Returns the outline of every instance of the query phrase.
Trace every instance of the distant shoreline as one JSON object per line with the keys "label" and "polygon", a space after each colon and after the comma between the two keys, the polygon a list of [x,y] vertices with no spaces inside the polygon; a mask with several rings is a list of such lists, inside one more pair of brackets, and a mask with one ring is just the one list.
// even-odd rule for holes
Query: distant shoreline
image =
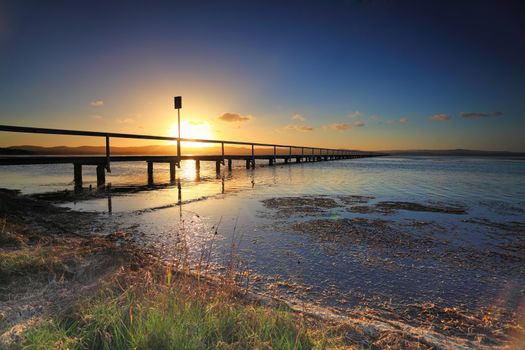
{"label": "distant shoreline", "polygon": [[[105,155],[105,147],[99,146],[86,146],[70,147],[66,146],[48,147],[28,145],[20,145],[0,148],[0,155]],[[391,150],[373,151],[393,156],[456,156],[497,157],[514,158],[518,159],[525,158],[525,152],[497,151],[474,150],[464,149],[444,149],[442,150]],[[111,147],[112,154],[117,155],[157,155],[176,154],[176,145],[148,145],[150,146],[132,147]],[[247,148],[239,147],[226,147],[224,152],[229,153],[248,154],[252,151]],[[208,153],[212,147],[202,148],[187,147],[191,149],[191,153],[196,155]]]}

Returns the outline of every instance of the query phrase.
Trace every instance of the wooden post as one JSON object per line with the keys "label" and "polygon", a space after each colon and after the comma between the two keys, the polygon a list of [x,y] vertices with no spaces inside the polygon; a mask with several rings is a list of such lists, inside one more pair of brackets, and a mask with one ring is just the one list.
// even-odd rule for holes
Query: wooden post
{"label": "wooden post", "polygon": [[112,212],[112,205],[111,188],[111,183],[109,183],[107,187],[107,196],[108,212],[111,216]]}
{"label": "wooden post", "polygon": [[152,185],[154,183],[153,172],[153,162],[151,161],[147,161],[147,171],[148,181],[148,185]]}
{"label": "wooden post", "polygon": [[250,159],[246,159],[246,169],[249,169],[250,167],[251,160]]}
{"label": "wooden post", "polygon": [[222,165],[226,164],[225,163],[225,160],[224,155],[225,157],[224,148],[224,142],[221,143],[222,151]]}
{"label": "wooden post", "polygon": [[110,172],[111,174],[110,161],[110,144],[109,137],[110,136],[106,135],[106,168],[109,174]]}
{"label": "wooden post", "polygon": [[255,164],[254,149],[254,144],[250,145],[252,146],[252,160],[251,164],[252,168],[255,168]]}
{"label": "wooden post", "polygon": [[180,178],[177,184],[178,192],[178,204],[180,205],[182,201],[182,196],[181,185]]}
{"label": "wooden post", "polygon": [[232,159],[228,159],[228,171],[231,171],[232,169]]}
{"label": "wooden post", "polygon": [[273,149],[274,147],[274,154],[273,152],[274,158],[274,162],[276,159],[276,147],[274,144]]}
{"label": "wooden post", "polygon": [[221,161],[216,161],[216,174],[219,175],[220,173],[221,165]]}
{"label": "wooden post", "polygon": [[200,172],[200,160],[198,159],[196,159],[195,162],[196,171],[199,172]]}
{"label": "wooden post", "polygon": [[170,167],[170,183],[173,184],[175,183],[176,175],[176,162],[174,161],[170,161],[169,165]]}
{"label": "wooden post", "polygon": [[273,166],[274,162],[274,159],[270,158],[269,161],[269,166]]}
{"label": "wooden post", "polygon": [[177,159],[178,157],[177,165],[180,169],[181,150],[181,144],[180,140],[181,136],[180,123],[180,108],[181,107],[177,108],[178,114],[178,128],[177,147]]}
{"label": "wooden post", "polygon": [[80,164],[74,163],[74,183],[75,191],[77,192],[82,190],[82,165]]}
{"label": "wooden post", "polygon": [[101,187],[105,185],[105,166],[101,164],[100,164],[96,166],[97,182],[97,187]]}
{"label": "wooden post", "polygon": [[288,164],[290,158],[285,158],[284,161],[285,164]]}

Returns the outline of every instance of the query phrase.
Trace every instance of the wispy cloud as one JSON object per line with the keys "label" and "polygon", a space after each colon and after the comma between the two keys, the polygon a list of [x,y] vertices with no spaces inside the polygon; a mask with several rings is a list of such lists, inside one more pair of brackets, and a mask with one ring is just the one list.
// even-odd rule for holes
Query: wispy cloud
{"label": "wispy cloud", "polygon": [[119,124],[132,124],[136,122],[137,121],[133,118],[120,118],[115,121]]}
{"label": "wispy cloud", "polygon": [[461,112],[460,115],[462,118],[471,119],[481,118],[492,117],[497,117],[502,116],[505,114],[502,112]]}
{"label": "wispy cloud", "polygon": [[328,129],[336,131],[341,131],[348,130],[352,128],[352,125],[347,123],[333,123],[324,126],[325,129]]}
{"label": "wispy cloud", "polygon": [[104,105],[104,101],[102,100],[94,100],[90,102],[90,106],[95,107],[102,107]]}
{"label": "wispy cloud", "polygon": [[285,130],[291,130],[301,132],[309,132],[314,130],[314,128],[310,126],[304,125],[291,124],[286,126],[282,128]]}
{"label": "wispy cloud", "polygon": [[292,120],[299,121],[305,121],[305,117],[303,115],[299,114],[294,114],[291,118]]}
{"label": "wispy cloud", "polygon": [[255,119],[252,115],[249,115],[243,116],[237,113],[225,113],[220,116],[219,117],[220,120],[227,122],[246,122],[250,120]]}
{"label": "wispy cloud", "polygon": [[354,126],[359,127],[361,127],[365,125],[365,123],[364,122],[360,120],[356,120],[354,123]]}
{"label": "wispy cloud", "polygon": [[431,120],[436,121],[446,121],[450,120],[450,116],[447,114],[435,114],[430,117]]}
{"label": "wispy cloud", "polygon": [[383,121],[382,122],[379,118],[379,123],[384,123],[389,125],[398,124],[398,123],[404,125],[408,123],[409,123],[409,119],[406,117],[401,117],[398,119],[390,119]]}
{"label": "wispy cloud", "polygon": [[349,117],[353,119],[354,118],[356,118],[361,116],[364,114],[360,111],[357,111],[357,110],[349,114]]}

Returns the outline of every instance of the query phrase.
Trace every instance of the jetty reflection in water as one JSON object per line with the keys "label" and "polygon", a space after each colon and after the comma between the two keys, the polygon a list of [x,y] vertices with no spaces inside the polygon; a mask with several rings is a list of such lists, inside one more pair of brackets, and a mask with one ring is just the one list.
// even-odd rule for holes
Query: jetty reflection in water
{"label": "jetty reflection in water", "polygon": [[[177,199],[176,204],[182,207],[183,202],[182,189],[183,186],[180,177],[175,182],[175,183],[151,185],[143,186],[144,185],[130,186],[126,186],[125,190],[122,188],[115,194],[120,195],[125,195],[126,189],[130,192],[136,192],[155,189],[156,190],[164,189],[168,189],[174,186],[177,190]],[[106,194],[107,198],[107,213],[111,215],[113,211],[112,199],[114,195],[112,188],[113,188],[112,183],[108,183],[105,188],[101,189]],[[217,194],[225,194],[225,176],[216,176],[220,181],[220,191],[217,192]],[[199,172],[197,170],[195,177],[196,183],[201,181]],[[255,182],[252,177],[251,186],[253,189]],[[195,200],[195,196],[190,196],[191,200]],[[207,190],[207,196],[212,195]],[[206,199],[202,197],[198,199]],[[155,207],[149,209],[156,209]]]}

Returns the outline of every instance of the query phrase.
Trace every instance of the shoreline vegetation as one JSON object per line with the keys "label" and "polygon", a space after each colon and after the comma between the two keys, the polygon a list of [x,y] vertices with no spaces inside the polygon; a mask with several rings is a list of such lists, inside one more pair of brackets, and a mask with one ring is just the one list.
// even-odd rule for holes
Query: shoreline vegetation
{"label": "shoreline vegetation", "polygon": [[73,216],[76,228],[88,228],[91,214],[71,212],[34,199],[21,196],[14,191],[0,191],[0,207],[3,220],[0,229],[0,349],[173,349],[302,349],[347,348],[349,344],[336,325],[331,325],[293,311],[284,304],[263,302],[249,296],[236,285],[233,271],[226,278],[212,279],[196,275],[179,261],[175,264],[165,264],[127,244],[125,238],[118,233],[99,238],[62,225],[56,220],[66,215]]}
{"label": "shoreline vegetation", "polygon": [[[429,329],[425,330],[398,322],[387,322],[374,316],[373,310],[366,319],[334,317],[329,311],[258,296],[241,286],[237,279],[243,273],[236,270],[234,246],[227,272],[222,276],[207,276],[204,270],[191,268],[182,249],[180,259],[167,263],[133,245],[125,232],[98,232],[96,225],[97,214],[77,212],[55,206],[50,202],[8,190],[0,190],[0,322],[0,349],[93,349],[101,348],[131,349],[336,349],[442,349],[489,348],[483,344],[462,343]],[[517,337],[515,341],[499,348],[518,349],[524,338]]]}

